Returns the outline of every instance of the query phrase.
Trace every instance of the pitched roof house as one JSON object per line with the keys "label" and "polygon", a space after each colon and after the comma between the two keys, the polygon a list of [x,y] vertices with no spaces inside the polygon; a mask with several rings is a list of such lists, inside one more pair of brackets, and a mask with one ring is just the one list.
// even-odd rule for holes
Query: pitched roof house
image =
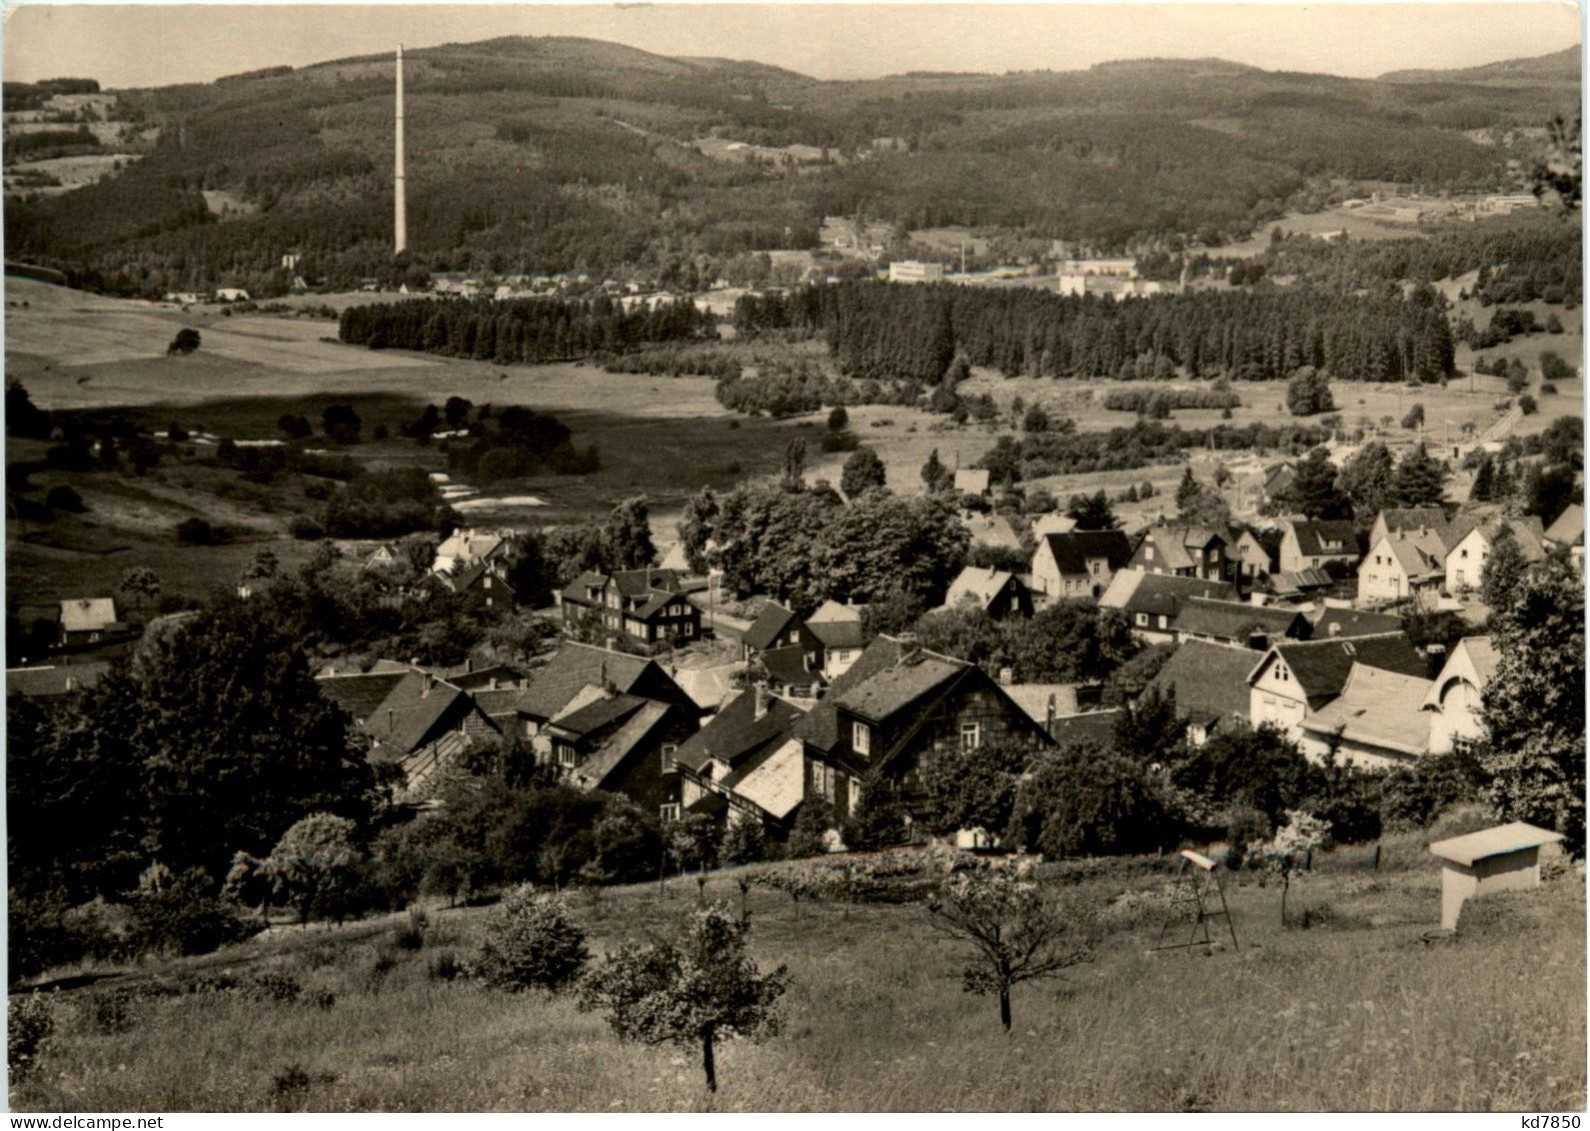
{"label": "pitched roof house", "polygon": [[1088,598],[1100,598],[1118,571],[1125,567],[1132,556],[1133,547],[1127,535],[1119,530],[1104,531],[1076,531],[1046,534],[1040,537],[1030,565],[1033,591],[1045,600]]}
{"label": "pitched roof house", "polygon": [[991,481],[990,472],[986,469],[959,469],[954,472],[953,488],[957,494],[969,494],[985,496],[991,493]]}
{"label": "pitched roof house", "polygon": [[674,571],[654,568],[622,571],[606,574],[590,572],[584,574],[555,596],[566,625],[579,626],[594,620],[610,632],[621,633],[640,643],[653,644],[672,638],[692,640],[701,636],[701,610],[686,597],[681,575]]}
{"label": "pitched roof house", "polygon": [[1269,574],[1272,569],[1272,561],[1268,550],[1252,530],[1234,527],[1227,531],[1228,546],[1227,550],[1228,560],[1233,570],[1237,572],[1243,580],[1251,581],[1260,574]]}
{"label": "pitched roof house", "polygon": [[1279,557],[1280,571],[1289,573],[1325,567],[1327,563],[1334,561],[1350,565],[1358,561],[1359,553],[1355,531],[1350,521],[1315,520],[1311,521],[1296,520],[1285,523]]}
{"label": "pitched roof house", "polygon": [[1194,597],[1186,601],[1170,626],[1181,643],[1198,640],[1262,651],[1281,639],[1308,639],[1313,627],[1299,609],[1276,606],[1262,606],[1244,602],[1215,600]]}
{"label": "pitched roof house", "polygon": [[1251,651],[1191,639],[1179,646],[1148,685],[1164,693],[1174,693],[1178,711],[1188,719],[1188,736],[1195,745],[1202,745],[1217,727],[1248,722],[1250,703],[1249,675],[1254,664]]}
{"label": "pitched roof house", "polygon": [[670,703],[617,692],[608,687],[587,684],[545,727],[558,777],[580,788],[622,793],[647,810],[663,816],[677,815],[678,784],[673,765],[678,749],[698,730],[695,711]]}
{"label": "pitched roof house", "polygon": [[11,668],[6,669],[6,694],[38,700],[63,700],[74,697],[96,683],[112,666],[107,662],[80,663]]}
{"label": "pitched roof house", "polygon": [[730,825],[752,816],[770,824],[775,828],[786,827],[806,795],[808,774],[802,744],[793,734],[804,715],[803,709],[758,687],[743,691],[724,705],[717,715],[681,746],[676,756],[682,806],[692,809],[707,796],[716,795],[728,803],[723,814]]}
{"label": "pitched roof house", "polygon": [[1429,751],[1436,754],[1471,746],[1485,738],[1485,728],[1482,718],[1482,696],[1499,663],[1499,657],[1489,636],[1465,637],[1453,647],[1421,705],[1429,720]]}
{"label": "pitched roof house", "polygon": [[[527,735],[543,739],[544,726],[564,711],[568,704],[588,686],[611,686],[616,692],[673,704],[692,712],[698,708],[680,686],[653,660],[611,650],[573,642],[565,642],[547,664],[531,675],[529,687],[521,695],[519,711],[527,726]],[[550,741],[542,741],[536,748],[550,752]]]}
{"label": "pitched roof house", "polygon": [[1545,538],[1548,544],[1554,548],[1565,546],[1582,546],[1584,539],[1584,510],[1580,503],[1571,503],[1545,532]]}
{"label": "pitched roof house", "polygon": [[483,712],[470,694],[429,674],[415,671],[406,674],[364,721],[362,727],[373,739],[369,758],[376,762],[395,762],[402,767],[406,781],[399,798],[412,803],[431,799],[454,760],[476,740],[500,735],[500,728]]}
{"label": "pitched roof house", "polygon": [[988,546],[1010,550],[1019,550],[1022,546],[1021,538],[1007,518],[999,514],[980,515],[970,514],[963,517],[963,524],[969,532],[972,544]]}
{"label": "pitched roof house", "polygon": [[404,666],[395,669],[316,676],[317,684],[323,696],[341,706],[356,723],[361,725],[373,715],[397,685],[413,674],[413,669]]}
{"label": "pitched roof house", "polygon": [[754,653],[776,648],[800,645],[815,654],[819,647],[818,640],[807,627],[805,622],[792,610],[776,602],[767,602],[742,638],[744,658],[748,658]]}
{"label": "pitched roof house", "polygon": [[969,605],[998,620],[1013,614],[1029,617],[1033,611],[1031,594],[1022,580],[1010,572],[989,568],[966,566],[949,588],[943,608],[953,609]]}
{"label": "pitched roof house", "polygon": [[806,621],[806,627],[817,640],[820,649],[815,663],[825,680],[832,681],[845,672],[861,654],[868,642],[861,617],[862,606],[841,606],[829,601]]}
{"label": "pitched roof house", "polygon": [[1357,595],[1360,603],[1396,601],[1438,589],[1446,577],[1445,567],[1446,549],[1441,534],[1427,527],[1419,530],[1390,533],[1370,543],[1370,548],[1359,565]]}
{"label": "pitched roof house", "polygon": [[1361,662],[1354,663],[1339,695],[1323,707],[1305,716],[1301,723],[1303,752],[1313,760],[1321,760],[1334,748],[1341,763],[1369,769],[1387,769],[1412,762],[1429,752],[1429,719],[1421,708],[1433,685],[1426,677],[1376,668]]}
{"label": "pitched roof house", "polygon": [[1117,573],[1099,600],[1099,607],[1119,610],[1126,616],[1134,634],[1149,643],[1171,643],[1177,635],[1172,626],[1187,601],[1196,598],[1230,601],[1237,597],[1235,587],[1226,582],[1165,574],[1148,573],[1137,569],[1123,569]]}
{"label": "pitched roof house", "polygon": [[1355,664],[1424,679],[1429,665],[1401,631],[1380,636],[1289,642],[1274,645],[1255,665],[1249,675],[1250,697],[1249,718],[1254,727],[1271,722],[1299,742],[1302,738],[1301,724],[1307,715],[1324,707],[1340,694]]}
{"label": "pitched roof house", "polygon": [[1420,508],[1389,508],[1382,510],[1375,520],[1368,535],[1368,544],[1372,546],[1389,534],[1397,533],[1436,534],[1443,537],[1448,524],[1445,511],[1438,507]]}
{"label": "pitched roof house", "polygon": [[1226,573],[1227,538],[1225,534],[1208,527],[1195,525],[1165,525],[1149,527],[1144,533],[1126,567],[1150,573],[1174,575],[1207,580],[1222,580]]}
{"label": "pitched roof house", "polygon": [[1523,518],[1501,518],[1489,523],[1472,526],[1451,545],[1445,558],[1445,583],[1447,592],[1453,595],[1480,587],[1484,565],[1492,548],[1504,529],[1510,531],[1526,563],[1534,564],[1547,557],[1545,535],[1538,516]]}
{"label": "pitched roof house", "polygon": [[62,642],[65,646],[99,642],[109,635],[126,631],[128,627],[118,620],[114,599],[109,597],[69,599],[60,602],[60,625]]}
{"label": "pitched roof house", "polygon": [[512,542],[499,531],[472,529],[458,529],[439,545],[432,565],[435,572],[453,572],[462,566],[481,561],[503,559],[511,554]]}
{"label": "pitched roof house", "polygon": [[1311,639],[1349,638],[1401,632],[1403,627],[1400,617],[1364,610],[1328,607],[1315,619]]}

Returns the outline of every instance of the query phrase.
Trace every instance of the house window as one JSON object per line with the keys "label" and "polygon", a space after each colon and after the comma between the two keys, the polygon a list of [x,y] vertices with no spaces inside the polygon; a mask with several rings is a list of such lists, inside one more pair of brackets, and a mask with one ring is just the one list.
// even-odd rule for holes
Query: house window
{"label": "house window", "polygon": [[664,773],[671,771],[674,759],[678,749],[678,745],[673,743],[664,743],[661,747],[661,767]]}
{"label": "house window", "polygon": [[1149,622],[1148,615],[1145,613],[1138,613],[1136,616],[1136,623],[1140,626],[1147,626]]}
{"label": "house window", "polygon": [[814,794],[831,801],[835,795],[836,774],[832,768],[825,763],[819,762],[812,762],[812,790]]}
{"label": "house window", "polygon": [[851,778],[849,783],[847,809],[849,816],[853,818],[856,814],[859,806],[861,791],[859,779]]}
{"label": "house window", "polygon": [[981,744],[981,731],[980,724],[973,722],[963,722],[960,726],[960,747],[964,752],[978,749]]}
{"label": "house window", "polygon": [[680,814],[680,805],[676,803],[666,803],[659,806],[659,815],[661,820],[666,822],[679,820]]}
{"label": "house window", "polygon": [[557,749],[558,753],[558,761],[561,766],[568,767],[574,767],[576,760],[575,751],[571,746],[560,744]]}
{"label": "house window", "polygon": [[1145,549],[1145,560],[1152,561],[1154,560],[1154,547],[1148,545]]}
{"label": "house window", "polygon": [[798,630],[792,630],[789,635],[789,642],[791,645],[798,643]]}
{"label": "house window", "polygon": [[835,660],[839,663],[844,663],[850,660],[850,650],[839,650],[836,654]]}
{"label": "house window", "polygon": [[865,724],[858,722],[853,723],[852,742],[853,750],[857,753],[865,755],[870,754],[870,728]]}
{"label": "house window", "polygon": [[1469,556],[1469,553],[1467,549],[1462,549],[1460,552],[1460,559],[1467,560]]}
{"label": "house window", "polygon": [[1168,616],[1161,614],[1158,619],[1160,628],[1163,629],[1167,627],[1168,623]]}
{"label": "house window", "polygon": [[694,623],[687,621],[684,625],[684,635],[687,637],[692,637],[694,633]]}

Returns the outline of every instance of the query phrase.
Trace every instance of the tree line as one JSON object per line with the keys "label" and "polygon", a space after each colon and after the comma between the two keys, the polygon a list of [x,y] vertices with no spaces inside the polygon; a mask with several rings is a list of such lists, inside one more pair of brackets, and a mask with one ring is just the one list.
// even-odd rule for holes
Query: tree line
{"label": "tree line", "polygon": [[1065,296],[1024,288],[999,289],[940,285],[905,287],[865,282],[815,285],[789,292],[745,295],[736,305],[733,324],[744,335],[792,330],[824,338],[843,375],[858,378],[902,378],[937,383],[957,356],[1010,376],[1137,379],[1139,358],[1168,360],[1163,376],[1280,381],[1306,365],[1343,379],[1435,382],[1454,373],[1453,340],[1445,316],[1433,303],[1383,294],[1345,295],[1298,287],[1260,291],[1194,292],[1123,303],[1095,296]]}
{"label": "tree line", "polygon": [[374,349],[408,349],[505,364],[561,361],[598,352],[619,354],[633,348],[664,342],[688,341],[713,336],[713,317],[688,300],[639,305],[629,310],[603,293],[588,299],[568,299],[550,296],[501,302],[489,300],[438,301],[422,299],[396,303],[349,306],[339,320],[339,340]]}

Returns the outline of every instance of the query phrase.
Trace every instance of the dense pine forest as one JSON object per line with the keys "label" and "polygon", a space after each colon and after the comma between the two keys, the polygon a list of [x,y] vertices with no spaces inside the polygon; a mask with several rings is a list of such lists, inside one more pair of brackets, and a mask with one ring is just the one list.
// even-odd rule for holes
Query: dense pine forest
{"label": "dense pine forest", "polygon": [[[1347,184],[1377,182],[1429,190],[1496,190],[1510,185],[1508,162],[1530,154],[1464,133],[1538,125],[1578,105],[1578,57],[1567,54],[1525,84],[1391,83],[1268,71],[1211,60],[1122,62],[1069,73],[898,76],[860,82],[822,82],[761,64],[665,57],[590,40],[515,38],[412,52],[407,73],[411,267],[416,270],[717,272],[736,255],[773,248],[815,248],[824,216],[862,214],[904,232],[941,223],[981,226],[1021,241],[1070,240],[1103,250],[1215,246],[1341,196]],[[281,255],[300,254],[299,272],[334,289],[401,271],[391,260],[392,61],[385,56],[258,71],[207,84],[117,92],[120,116],[153,132],[133,166],[111,180],[57,197],[9,199],[5,220],[8,255],[59,267],[93,288],[140,295],[229,283],[267,294],[287,286]],[[774,147],[734,161],[708,155],[702,140],[811,148],[797,155]],[[203,191],[222,191],[241,205],[221,217],[206,207]]]}
{"label": "dense pine forest", "polygon": [[741,298],[734,313],[738,332],[795,331],[824,336],[842,373],[856,379],[906,378],[927,383],[939,382],[956,355],[1011,376],[1132,379],[1176,376],[1278,381],[1305,365],[1347,380],[1436,382],[1453,373],[1453,340],[1437,294],[1425,287],[1404,300],[1400,294],[1342,295],[1309,288],[1200,292],[1121,302],[1094,296],[1062,296],[1030,289],[986,289],[951,285],[902,287],[879,283],[841,283]]}
{"label": "dense pine forest", "polygon": [[604,294],[588,299],[535,298],[511,301],[418,299],[406,302],[347,307],[340,318],[339,335],[343,342],[375,349],[389,348],[415,350],[504,364],[560,361],[597,353],[621,354],[633,348],[714,336],[713,317],[687,300],[639,306],[630,311]]}

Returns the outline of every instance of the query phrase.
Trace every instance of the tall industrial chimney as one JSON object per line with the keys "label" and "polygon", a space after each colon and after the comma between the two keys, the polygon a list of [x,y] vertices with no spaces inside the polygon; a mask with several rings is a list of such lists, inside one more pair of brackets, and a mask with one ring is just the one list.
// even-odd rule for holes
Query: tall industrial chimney
{"label": "tall industrial chimney", "polygon": [[407,248],[404,128],[404,89],[403,50],[400,44],[397,49],[396,62],[395,162],[394,184],[395,192],[395,211],[394,215],[395,235],[394,255],[401,255]]}

